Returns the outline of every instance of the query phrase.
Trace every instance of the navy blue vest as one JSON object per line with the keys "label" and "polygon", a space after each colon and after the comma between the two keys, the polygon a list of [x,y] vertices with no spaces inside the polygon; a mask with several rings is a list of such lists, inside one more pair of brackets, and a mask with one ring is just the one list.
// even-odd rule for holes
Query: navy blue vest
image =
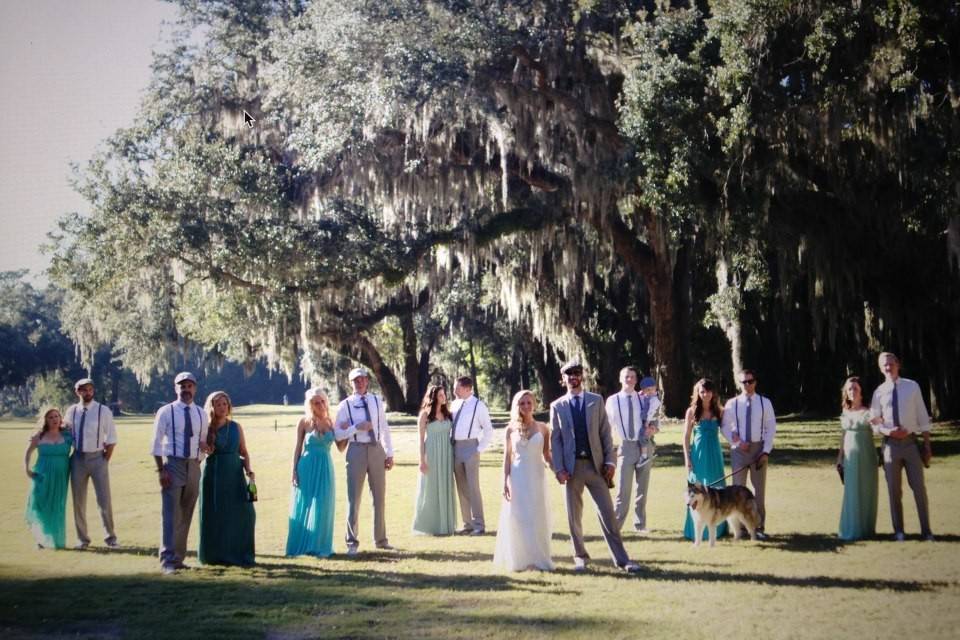
{"label": "navy blue vest", "polygon": [[592,459],[588,433],[588,429],[586,415],[586,399],[585,394],[580,396],[580,409],[578,412],[575,408],[576,401],[571,396],[570,403],[570,407],[573,420],[576,450],[575,454],[577,458],[583,458]]}

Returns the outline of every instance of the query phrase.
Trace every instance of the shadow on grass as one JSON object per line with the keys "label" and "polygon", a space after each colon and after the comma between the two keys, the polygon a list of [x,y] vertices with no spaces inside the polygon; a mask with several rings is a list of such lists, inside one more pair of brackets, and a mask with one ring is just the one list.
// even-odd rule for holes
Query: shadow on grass
{"label": "shadow on grass", "polygon": [[[291,568],[256,568],[239,576],[210,571],[189,572],[175,576],[90,576],[33,580],[26,577],[0,579],[0,626],[7,636],[58,634],[63,636],[159,638],[170,637],[250,638],[263,636],[270,631],[310,627],[308,637],[366,638],[371,637],[444,637],[450,629],[456,629],[461,637],[516,634],[533,629],[542,632],[572,627],[587,635],[600,634],[610,622],[606,620],[570,615],[546,620],[506,616],[502,618],[485,615],[477,609],[476,595],[483,593],[487,605],[508,606],[524,593],[580,596],[581,592],[559,589],[553,580],[516,580],[506,576],[437,576],[421,573],[398,573],[379,571],[310,571],[298,566]],[[78,593],[88,602],[98,603],[95,607],[72,607]]]}

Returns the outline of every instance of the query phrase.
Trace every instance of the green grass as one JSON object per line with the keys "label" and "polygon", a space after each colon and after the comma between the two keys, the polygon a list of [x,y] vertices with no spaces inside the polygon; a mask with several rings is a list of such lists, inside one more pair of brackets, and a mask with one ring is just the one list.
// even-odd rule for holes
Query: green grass
{"label": "green grass", "polygon": [[[119,419],[120,442],[111,469],[116,526],[123,550],[109,551],[97,545],[88,551],[37,551],[22,518],[29,484],[22,471],[22,458],[32,423],[0,420],[0,507],[5,516],[0,523],[0,638],[318,637],[365,638],[610,638],[823,637],[954,637],[960,624],[960,500],[960,428],[942,423],[935,428],[935,460],[926,477],[937,543],[891,541],[885,486],[880,487],[879,539],[846,545],[835,538],[842,490],[833,468],[838,432],[837,423],[783,420],[768,480],[768,543],[720,541],[717,547],[695,549],[682,538],[684,475],[680,467],[679,425],[671,424],[659,438],[661,456],[653,473],[648,513],[652,536],[625,533],[627,549],[645,568],[638,577],[614,572],[590,505],[584,521],[593,562],[587,575],[573,574],[561,489],[551,487],[555,573],[500,574],[491,567],[494,536],[431,538],[410,534],[417,472],[414,420],[396,416],[397,468],[388,473],[387,524],[396,553],[371,552],[372,516],[367,495],[361,515],[361,553],[357,558],[295,559],[283,557],[297,407],[253,406],[238,409],[237,418],[245,426],[261,499],[257,504],[257,566],[251,569],[200,568],[171,577],[160,576],[156,553],[160,530],[159,495],[149,451],[153,421],[148,416]],[[488,527],[494,529],[499,518],[501,447],[484,455],[481,473]],[[341,553],[345,504],[342,454],[335,453],[338,485],[335,550]],[[91,488],[87,518],[95,541],[102,533]],[[908,532],[919,531],[911,493],[904,491]],[[68,506],[68,544],[75,542]],[[188,548],[197,549],[195,520]]]}

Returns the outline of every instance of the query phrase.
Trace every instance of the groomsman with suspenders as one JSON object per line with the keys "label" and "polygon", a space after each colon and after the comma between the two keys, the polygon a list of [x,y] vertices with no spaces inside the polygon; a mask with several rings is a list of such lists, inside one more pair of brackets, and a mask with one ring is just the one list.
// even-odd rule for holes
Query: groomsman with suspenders
{"label": "groomsman with suspenders", "polygon": [[461,512],[464,524],[459,534],[482,535],[485,531],[485,526],[479,472],[479,457],[489,446],[492,441],[494,433],[487,406],[473,394],[473,380],[469,377],[464,376],[457,379],[454,388],[455,399],[451,405],[453,424],[451,431],[451,443],[454,448],[454,471]]}
{"label": "groomsman with suspenders", "polygon": [[746,369],[742,371],[740,383],[744,392],[726,402],[722,419],[722,432],[730,444],[731,466],[733,470],[732,484],[745,486],[748,470],[761,520],[757,533],[757,539],[765,539],[765,490],[768,459],[773,447],[776,425],[774,409],[769,399],[756,393],[757,377],[752,370]]}
{"label": "groomsman with suspenders", "polygon": [[105,543],[111,550],[119,547],[114,527],[108,465],[117,441],[116,430],[111,410],[94,400],[94,385],[92,379],[84,378],[75,382],[75,392],[80,402],[71,406],[66,413],[66,424],[71,430],[75,444],[75,450],[71,458],[70,474],[75,524],[78,542],[75,548],[84,549],[90,545],[86,517],[87,495],[89,480],[93,481],[97,504],[106,535]]}
{"label": "groomsman with suspenders", "polygon": [[[925,485],[923,467],[928,465],[932,455],[930,440],[930,418],[925,406],[920,387],[915,381],[899,376],[900,364],[898,357],[894,353],[884,352],[879,355],[878,365],[886,380],[874,391],[871,404],[871,422],[876,433],[883,436],[882,454],[895,540],[901,541],[905,540],[902,501],[902,470],[906,469],[908,482],[913,492],[917,508],[922,538],[929,541],[935,540],[930,525],[928,500]],[[918,433],[922,438],[922,453],[917,440]]]}
{"label": "groomsman with suspenders", "polygon": [[368,393],[369,374],[363,367],[351,370],[348,377],[356,392],[339,403],[336,419],[336,439],[348,441],[346,460],[348,511],[346,534],[347,555],[356,555],[359,544],[358,532],[359,508],[365,479],[369,481],[374,510],[374,540],[377,548],[389,550],[393,548],[387,539],[385,521],[385,485],[386,471],[393,467],[393,452],[391,435],[383,399],[372,393]]}
{"label": "groomsman with suspenders", "polygon": [[184,563],[188,535],[199,491],[201,454],[210,452],[206,443],[209,417],[194,401],[197,386],[195,376],[189,372],[180,372],[174,379],[177,400],[161,407],[156,414],[154,443],[152,451],[159,476],[162,501],[162,542],[159,554],[162,572],[167,575],[188,567]]}
{"label": "groomsman with suspenders", "polygon": [[[646,506],[654,448],[652,437],[656,431],[655,423],[660,404],[658,397],[649,393],[637,393],[636,389],[638,374],[634,367],[628,366],[621,369],[619,379],[623,389],[607,398],[605,408],[609,422],[619,435],[620,443],[617,460],[617,473],[618,481],[615,512],[621,530],[628,514],[635,480],[636,496],[634,502],[634,530],[643,533],[647,533]],[[641,382],[641,389],[656,389],[656,380],[647,376]]]}

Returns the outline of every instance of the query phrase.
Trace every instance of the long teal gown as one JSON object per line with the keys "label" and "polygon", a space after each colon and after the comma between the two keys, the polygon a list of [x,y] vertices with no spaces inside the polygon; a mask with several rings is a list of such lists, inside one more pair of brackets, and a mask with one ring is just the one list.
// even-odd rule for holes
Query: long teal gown
{"label": "long teal gown", "polygon": [[844,540],[857,540],[875,535],[878,499],[878,468],[869,410],[852,412],[846,410],[841,417],[841,423],[844,439],[843,450],[844,485],[842,509],[839,526],[839,537]]}
{"label": "long teal gown", "polygon": [[249,566],[255,563],[255,512],[253,503],[248,501],[247,483],[243,469],[243,462],[239,454],[240,432],[236,423],[231,421],[217,430],[214,452],[207,457],[202,473],[200,493],[200,530],[198,557],[201,564],[234,565]]}
{"label": "long teal gown", "polygon": [[456,527],[454,474],[454,457],[453,448],[450,442],[450,431],[452,424],[450,420],[428,422],[425,445],[427,457],[428,472],[419,476],[413,528],[415,532],[431,535],[452,535]]}
{"label": "long teal gown", "polygon": [[335,480],[333,462],[330,449],[335,440],[332,430],[319,436],[315,431],[310,431],[304,441],[303,450],[297,466],[299,484],[292,489],[286,556],[309,555],[328,558],[333,552],[333,533],[335,506]]}
{"label": "long teal gown", "polygon": [[38,475],[31,480],[32,486],[26,508],[25,519],[38,544],[43,547],[60,549],[66,547],[66,521],[65,517],[69,471],[69,458],[73,440],[70,432],[62,431],[63,442],[55,444],[40,443],[37,447],[38,456],[32,471]]}
{"label": "long teal gown", "polygon": [[[726,486],[725,480],[720,480],[725,474],[723,458],[719,437],[719,423],[715,418],[701,420],[694,426],[690,455],[692,470],[687,477],[689,482],[699,482],[717,489]],[[694,527],[692,518],[688,507],[683,532],[684,537],[689,540],[694,540]],[[717,528],[717,538],[727,535],[727,522],[722,522]],[[705,526],[700,540],[709,540],[709,529]]]}

